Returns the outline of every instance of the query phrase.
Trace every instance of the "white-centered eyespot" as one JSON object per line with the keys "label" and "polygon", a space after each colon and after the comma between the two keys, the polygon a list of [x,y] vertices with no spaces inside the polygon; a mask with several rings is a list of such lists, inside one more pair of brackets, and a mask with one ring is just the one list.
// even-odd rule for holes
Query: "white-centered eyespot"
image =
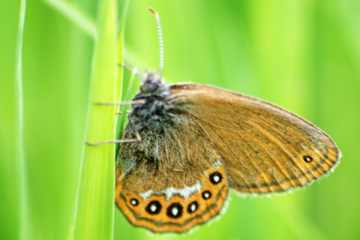
{"label": "white-centered eyespot", "polygon": [[162,207],[159,201],[153,200],[155,201],[152,201],[147,205],[145,209],[148,213],[153,214],[159,214],[161,210]]}
{"label": "white-centered eyespot", "polygon": [[172,203],[167,209],[167,215],[171,218],[178,218],[182,216],[183,208],[183,206],[179,203]]}
{"label": "white-centered eyespot", "polygon": [[211,183],[215,185],[220,183],[222,179],[222,176],[220,172],[216,171],[217,172],[212,172],[214,173],[210,174],[209,178],[211,182]]}
{"label": "white-centered eyespot", "polygon": [[197,201],[194,201],[190,203],[187,208],[188,213],[190,213],[190,214],[195,212],[198,208],[199,206]]}

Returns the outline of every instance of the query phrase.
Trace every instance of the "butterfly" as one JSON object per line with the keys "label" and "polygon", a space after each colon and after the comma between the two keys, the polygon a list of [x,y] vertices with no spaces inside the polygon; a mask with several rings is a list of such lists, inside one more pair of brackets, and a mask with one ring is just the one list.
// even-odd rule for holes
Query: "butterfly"
{"label": "butterfly", "polygon": [[133,108],[128,117],[128,122],[122,139],[139,139],[139,141],[124,142],[121,146],[118,159],[116,190],[116,203],[124,215],[133,225],[143,227],[155,232],[185,232],[196,226],[207,222],[220,213],[228,197],[229,189],[245,194],[256,194],[263,195],[283,192],[308,185],[334,169],[340,157],[340,151],[330,137],[317,127],[292,113],[271,104],[252,97],[245,96],[218,88],[200,84],[182,84],[168,85],[163,82],[160,75],[150,73],[145,76],[139,92],[133,100]]}
{"label": "butterfly", "polygon": [[[332,139],[323,131],[304,119],[279,107],[255,98],[202,84],[181,84],[169,85],[164,82],[160,74],[146,73],[144,77],[138,94],[132,100],[132,109],[128,115],[128,121],[123,134],[117,158],[115,202],[130,223],[136,226],[143,227],[155,233],[180,233],[185,232],[212,219],[222,211],[227,200],[230,189],[243,194],[262,195],[285,192],[308,185],[335,168],[341,156],[340,151]],[[149,10],[156,17],[160,48],[160,69],[163,68],[163,44],[159,14],[154,10]]]}

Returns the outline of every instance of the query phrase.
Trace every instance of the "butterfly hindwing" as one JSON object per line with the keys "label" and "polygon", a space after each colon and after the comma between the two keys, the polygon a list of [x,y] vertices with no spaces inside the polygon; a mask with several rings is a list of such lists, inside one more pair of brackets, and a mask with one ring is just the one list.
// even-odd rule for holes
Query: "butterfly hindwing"
{"label": "butterfly hindwing", "polygon": [[178,101],[186,102],[189,106],[188,111],[191,116],[204,131],[213,144],[216,151],[222,158],[229,178],[230,186],[242,193],[262,193],[283,192],[290,189],[307,185],[333,169],[340,157],[340,152],[332,140],[325,133],[315,126],[299,117],[271,104],[255,99],[204,85],[194,84],[172,85],[172,93]]}
{"label": "butterfly hindwing", "polygon": [[162,134],[162,138],[156,139],[156,159],[144,159],[151,153],[140,154],[136,152],[141,150],[138,143],[128,143],[122,148],[119,161],[135,161],[135,164],[126,164],[117,168],[116,203],[131,224],[137,226],[144,227],[154,232],[184,232],[196,225],[202,224],[219,214],[227,198],[228,190],[228,183],[221,157],[213,150],[212,146],[202,131],[195,126],[191,119],[188,119],[181,128],[174,128],[168,129]]}

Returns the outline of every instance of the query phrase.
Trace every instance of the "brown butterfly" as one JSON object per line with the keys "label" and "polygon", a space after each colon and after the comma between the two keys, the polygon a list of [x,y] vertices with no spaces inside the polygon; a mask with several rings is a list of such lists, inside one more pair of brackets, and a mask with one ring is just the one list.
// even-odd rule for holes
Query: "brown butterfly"
{"label": "brown butterfly", "polygon": [[291,189],[308,185],[334,168],[340,157],[340,152],[328,135],[314,125],[287,111],[268,103],[249,97],[205,85],[189,84],[168,85],[161,81],[160,75],[150,73],[146,77],[139,92],[133,100],[136,104],[130,114],[123,138],[140,140],[122,144],[118,158],[116,193],[116,204],[132,224],[146,228],[154,232],[184,232],[196,225],[204,223],[220,213],[228,196],[229,187],[241,193],[254,194],[265,194],[287,191]]}
{"label": "brown butterfly", "polygon": [[240,193],[249,194],[266,194],[283,192],[308,185],[335,168],[341,153],[329,136],[317,127],[292,113],[261,100],[201,84],[184,84],[168,85],[163,82],[160,75],[149,73],[145,77],[138,93],[133,100],[133,108],[129,115],[118,157],[116,191],[116,203],[125,216],[133,225],[146,228],[153,232],[174,232],[179,233],[187,231],[193,227],[207,222],[220,213],[227,199],[230,188]]}

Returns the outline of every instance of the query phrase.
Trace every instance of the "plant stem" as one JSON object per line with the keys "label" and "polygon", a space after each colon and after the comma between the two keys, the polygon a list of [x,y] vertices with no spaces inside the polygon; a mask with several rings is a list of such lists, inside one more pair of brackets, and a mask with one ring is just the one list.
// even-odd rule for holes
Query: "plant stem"
{"label": "plant stem", "polygon": [[16,133],[17,141],[17,157],[19,184],[19,213],[20,234],[19,239],[27,239],[29,229],[27,198],[28,200],[27,179],[26,163],[25,154],[24,127],[24,92],[23,87],[24,83],[23,74],[23,54],[24,30],[26,15],[26,0],[21,0],[20,2],[19,17],[17,39],[16,56],[16,70],[15,90],[17,112],[17,135]]}
{"label": "plant stem", "polygon": [[[85,141],[92,142],[107,140],[111,140],[116,138],[116,128],[117,110],[115,106],[99,106],[93,103],[100,102],[115,102],[120,100],[120,85],[118,82],[118,64],[116,11],[117,9],[116,0],[104,0],[100,2],[99,8],[97,28],[97,35],[93,59],[93,64],[90,88],[89,105],[87,119],[86,137]],[[78,191],[79,195],[76,207],[74,225],[69,238],[78,240],[79,239],[89,240],[94,239],[113,239],[114,192],[115,174],[115,145],[100,145],[98,146],[85,146],[81,170],[81,179]]]}

